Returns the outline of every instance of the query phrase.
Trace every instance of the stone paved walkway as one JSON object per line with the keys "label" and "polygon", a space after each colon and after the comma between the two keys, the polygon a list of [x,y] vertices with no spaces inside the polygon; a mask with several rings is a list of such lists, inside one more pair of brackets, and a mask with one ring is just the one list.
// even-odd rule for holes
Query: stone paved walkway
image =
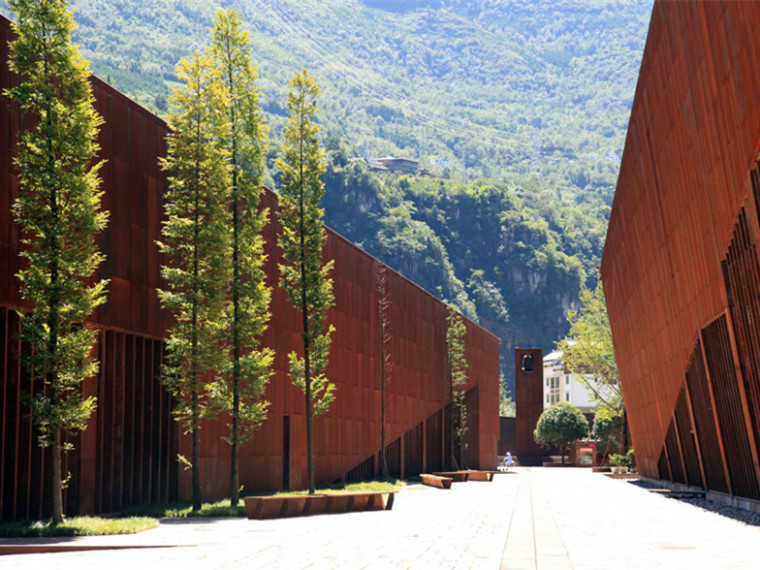
{"label": "stone paved walkway", "polygon": [[[641,488],[582,469],[520,469],[518,474],[497,476],[493,482],[455,483],[450,491],[411,485],[398,494],[392,511],[261,521],[233,519],[202,519],[163,522],[160,528],[133,536],[66,539],[59,542],[103,546],[165,546],[152,548],[0,556],[0,568],[101,568],[105,569],[200,568],[402,568],[557,569],[595,570],[608,568],[641,569],[756,568],[760,559],[760,529],[654,494]],[[15,541],[0,540],[4,545]]]}

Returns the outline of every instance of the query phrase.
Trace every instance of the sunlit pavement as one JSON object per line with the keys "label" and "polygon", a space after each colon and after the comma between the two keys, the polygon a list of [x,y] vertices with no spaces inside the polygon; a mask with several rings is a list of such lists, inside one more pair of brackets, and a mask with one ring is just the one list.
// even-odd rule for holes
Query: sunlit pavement
{"label": "sunlit pavement", "polygon": [[[130,536],[59,539],[58,543],[97,546],[132,546],[140,548],[0,556],[0,568],[179,568],[399,568],[574,569],[641,568],[756,568],[760,559],[760,529],[660,496],[620,480],[613,480],[585,469],[523,469],[510,475],[497,475],[493,482],[455,483],[450,491],[411,485],[399,493],[391,511],[318,516],[264,521],[233,519],[200,519],[162,522],[161,528]],[[20,542],[0,539],[2,545]]]}

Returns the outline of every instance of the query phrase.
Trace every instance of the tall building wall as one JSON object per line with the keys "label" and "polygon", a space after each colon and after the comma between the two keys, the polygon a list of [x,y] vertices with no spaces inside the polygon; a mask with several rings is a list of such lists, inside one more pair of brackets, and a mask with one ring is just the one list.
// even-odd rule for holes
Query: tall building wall
{"label": "tall building wall", "polygon": [[515,447],[514,453],[517,457],[519,464],[525,466],[542,465],[544,449],[535,442],[533,434],[539,419],[544,409],[543,404],[543,350],[534,348],[515,348],[515,404],[516,408]]}
{"label": "tall building wall", "polygon": [[[99,272],[110,281],[108,302],[95,313],[90,323],[99,330],[96,350],[101,362],[99,376],[85,381],[84,392],[98,397],[98,408],[66,460],[73,477],[65,498],[68,512],[112,512],[130,504],[162,502],[191,496],[190,474],[175,463],[177,453],[190,457],[190,441],[170,416],[171,400],[159,381],[164,347],[162,338],[171,320],[157,302],[161,258],[154,241],[159,237],[165,179],[156,162],[165,151],[166,123],[99,80],[92,78],[97,111],[106,119],[100,133],[104,208],[110,211],[109,227],[99,240],[106,259]],[[328,228],[325,258],[335,259],[334,279],[335,305],[328,318],[336,327],[327,374],[338,385],[332,410],[314,422],[317,480],[322,483],[376,475],[380,445],[380,335],[377,288],[379,262]],[[446,412],[448,393],[445,339],[446,305],[394,271],[388,270],[390,361],[387,380],[387,450],[390,469],[397,476],[415,475],[420,471],[441,469],[448,452]],[[0,519],[44,516],[48,456],[38,448],[18,395],[31,388],[18,356],[30,347],[19,346],[17,309],[23,309],[15,276],[19,268],[19,235],[9,210],[19,190],[12,169],[12,149],[20,121],[0,94]],[[300,318],[277,285],[280,252],[277,246],[276,193],[265,191],[261,203],[270,210],[270,223],[265,227],[268,283],[273,287],[272,318],[263,343],[276,349],[275,370],[265,397],[272,402],[267,420],[240,452],[241,480],[245,492],[306,487],[304,395],[287,378],[287,353],[300,349]],[[467,319],[466,353],[470,364],[467,397],[470,430],[466,459],[472,468],[495,468],[499,427],[498,403],[499,339]],[[201,475],[204,500],[229,495],[229,447],[222,439],[226,432],[223,421],[205,420],[201,432]],[[13,82],[6,66],[10,24],[0,17],[0,91]]]}
{"label": "tall building wall", "polygon": [[760,266],[757,253],[760,180],[757,169],[760,129],[760,2],[661,1],[655,3],[631,116],[601,269],[630,427],[640,470],[647,476],[683,482],[734,495],[758,499],[758,430],[760,415],[760,305]]}

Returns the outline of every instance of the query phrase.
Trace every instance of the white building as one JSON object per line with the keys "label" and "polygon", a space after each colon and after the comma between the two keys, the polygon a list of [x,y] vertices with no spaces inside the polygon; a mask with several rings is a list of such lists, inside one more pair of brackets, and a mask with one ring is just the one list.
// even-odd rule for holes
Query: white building
{"label": "white building", "polygon": [[556,403],[561,401],[569,403],[577,407],[584,413],[594,412],[596,405],[592,392],[579,381],[577,376],[570,373],[566,369],[562,359],[563,353],[559,351],[554,351],[545,356],[543,360],[544,371],[543,376],[544,380],[543,391],[544,396],[543,401],[545,409]]}

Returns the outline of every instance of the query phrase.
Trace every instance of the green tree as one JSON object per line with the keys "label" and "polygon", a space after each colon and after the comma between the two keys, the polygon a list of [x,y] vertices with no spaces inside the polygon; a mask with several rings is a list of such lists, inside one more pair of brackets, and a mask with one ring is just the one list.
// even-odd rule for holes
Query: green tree
{"label": "green tree", "polygon": [[232,506],[237,506],[239,499],[239,446],[250,438],[266,417],[269,404],[263,397],[272,371],[273,350],[260,346],[269,318],[270,288],[266,286],[264,242],[261,232],[268,218],[268,210],[259,210],[262,177],[264,169],[265,147],[264,139],[266,130],[258,103],[259,92],[255,84],[258,73],[251,60],[251,45],[248,33],[241,29],[242,21],[234,10],[229,9],[216,14],[210,53],[226,92],[223,111],[229,125],[224,139],[218,142],[225,147],[231,172],[229,200],[229,209],[231,213],[229,257],[231,261],[231,280],[228,284],[228,297],[223,334],[232,353],[212,395],[211,404],[215,409],[228,413],[230,418],[231,472],[230,489]]}
{"label": "green tree", "polygon": [[381,432],[380,465],[381,475],[386,478],[390,476],[386,456],[386,386],[392,371],[393,363],[391,355],[390,300],[388,294],[388,283],[387,266],[376,260],[377,291],[379,319],[381,331],[380,339],[381,347]]}
{"label": "green tree", "polygon": [[611,453],[618,453],[624,449],[623,443],[624,429],[624,416],[608,408],[599,408],[595,413],[591,436],[597,441],[597,451],[600,451],[605,456]]}
{"label": "green tree", "polygon": [[587,436],[589,427],[587,419],[577,407],[565,402],[557,402],[544,411],[541,415],[534,431],[534,438],[537,444],[544,446],[555,446],[560,448],[562,452],[562,462],[564,465],[565,454],[568,448],[573,448],[577,440]]}
{"label": "green tree", "polygon": [[504,375],[500,373],[499,386],[499,413],[500,417],[516,417],[516,404],[513,397],[509,393]]}
{"label": "green tree", "polygon": [[97,372],[98,364],[91,356],[96,333],[83,322],[105,299],[106,281],[90,282],[103,257],[97,250],[96,239],[107,223],[107,213],[100,211],[99,169],[103,163],[93,161],[99,149],[96,139],[101,120],[94,109],[87,63],[70,41],[74,24],[66,2],[52,0],[41,2],[10,0],[9,4],[16,14],[17,23],[12,26],[17,38],[11,42],[9,68],[20,77],[17,86],[5,92],[23,119],[15,159],[20,193],[13,206],[14,218],[21,231],[27,265],[17,274],[21,284],[21,295],[32,307],[21,319],[21,339],[33,346],[33,350],[21,358],[33,384],[42,386],[29,400],[41,447],[51,447],[50,488],[52,521],[57,524],[63,521],[61,453],[72,448],[66,435],[84,429],[95,404],[94,397],[81,398],[81,382]]}
{"label": "green tree", "polygon": [[[457,470],[464,466],[464,453],[466,445],[464,439],[468,429],[467,420],[467,409],[465,403],[465,389],[467,382],[467,375],[468,363],[466,359],[464,340],[466,333],[466,327],[461,316],[449,305],[447,317],[446,341],[448,361],[448,370],[450,394],[450,434],[451,446],[450,469]],[[458,462],[456,457],[457,453],[459,457]]]}
{"label": "green tree", "polygon": [[580,294],[580,310],[570,311],[568,318],[570,328],[567,337],[558,343],[558,349],[563,352],[563,360],[568,370],[576,376],[591,392],[598,405],[619,414],[623,412],[623,401],[611,332],[601,280],[594,291],[583,288]]}
{"label": "green tree", "polygon": [[201,496],[199,462],[200,420],[208,405],[207,382],[222,365],[218,336],[224,305],[225,284],[229,281],[229,264],[225,254],[229,247],[228,216],[226,209],[229,182],[228,153],[220,141],[227,141],[230,124],[218,110],[223,108],[226,91],[216,75],[210,58],[196,51],[191,60],[181,59],[177,69],[177,77],[186,84],[174,90],[170,100],[168,154],[161,164],[169,174],[169,187],[165,197],[166,219],[163,224],[160,249],[167,259],[161,274],[169,287],[158,292],[163,306],[171,311],[175,319],[167,340],[167,361],[164,371],[164,382],[176,400],[174,414],[192,433],[192,498],[194,511],[201,508]]}
{"label": "green tree", "polygon": [[314,120],[318,111],[317,100],[320,94],[319,87],[304,69],[289,82],[287,109],[289,113],[288,123],[283,133],[283,159],[278,159],[277,164],[282,173],[281,195],[279,216],[282,228],[278,240],[283,252],[284,263],[279,266],[281,274],[280,283],[294,307],[302,313],[302,331],[303,355],[299,357],[296,351],[289,353],[290,374],[294,384],[303,390],[305,395],[309,494],[315,493],[312,420],[327,411],[334,398],[335,385],[330,382],[324,372],[327,365],[333,325],[325,329],[328,309],[333,305],[332,280],[329,276],[334,264],[332,260],[323,264],[322,255],[326,234],[321,221],[323,213],[319,203],[325,191],[321,178],[326,167],[318,140],[319,129]]}

